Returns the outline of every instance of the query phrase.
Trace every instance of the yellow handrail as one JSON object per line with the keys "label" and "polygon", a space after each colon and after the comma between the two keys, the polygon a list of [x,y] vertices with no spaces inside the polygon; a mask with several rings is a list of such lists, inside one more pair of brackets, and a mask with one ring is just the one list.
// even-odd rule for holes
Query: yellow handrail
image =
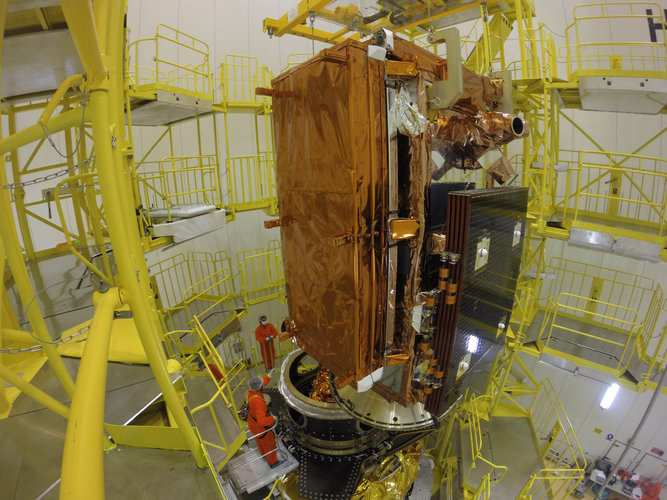
{"label": "yellow handrail", "polygon": [[[471,398],[462,405],[460,410],[461,414],[460,425],[468,430],[468,437],[470,441],[471,451],[471,464],[469,470],[463,474],[463,484],[466,484],[471,472],[476,468],[478,461],[487,464],[491,469],[489,473],[489,479],[492,474],[495,478],[489,482],[489,488],[500,481],[504,477],[508,470],[506,466],[497,465],[485,458],[481,453],[482,445],[482,435],[480,421],[481,408],[480,403],[482,401],[490,402],[490,396],[484,395]],[[498,470],[500,475],[496,476]]]}
{"label": "yellow handrail", "polygon": [[570,421],[549,379],[545,379],[541,382],[529,408],[529,419],[534,439],[545,467],[529,478],[521,492],[517,498],[526,500],[549,499],[565,499],[583,478],[586,467],[586,459]]}
{"label": "yellow handrail", "polygon": [[[213,89],[209,58],[209,46],[204,42],[182,31],[164,24],[158,24],[155,36],[136,40],[129,44],[127,51],[132,61],[128,61],[128,78],[134,90],[141,90],[142,85],[162,85],[181,92],[213,101]],[[146,58],[146,48],[150,44],[154,45],[151,61],[154,65],[140,65],[140,60]]]}
{"label": "yellow handrail", "polygon": [[[224,460],[218,466],[218,470],[222,468],[247,438],[242,426],[234,398],[234,392],[231,388],[234,381],[239,387],[245,380],[246,369],[244,360],[240,360],[233,365],[231,369],[227,370],[218,351],[201,324],[196,316],[193,320],[193,331],[201,348],[196,354],[203,363],[210,379],[214,383],[216,390],[209,399],[209,400],[190,410],[192,414],[208,409],[215,426],[220,443],[216,443],[208,441],[202,441],[207,445],[225,451],[226,455]],[[213,405],[221,397],[237,426],[239,432],[232,442],[228,442],[225,438],[219,418]],[[208,363],[213,364],[223,376],[223,380],[218,380],[213,374]]]}
{"label": "yellow handrail", "polygon": [[260,248],[242,251],[237,254],[238,269],[240,274],[241,290],[246,304],[250,305],[284,296],[284,289],[285,281],[279,244],[274,240],[267,249]]}
{"label": "yellow handrail", "polygon": [[157,162],[143,162],[141,169],[137,171],[137,180],[143,187],[142,203],[146,210],[149,224],[153,222],[156,210],[166,209],[168,221],[172,219],[172,210],[175,205],[203,205],[220,207],[221,203],[219,196],[219,169],[215,155],[190,155],[186,156],[168,156]]}
{"label": "yellow handrail", "polygon": [[[649,22],[662,27],[665,22],[662,8],[659,4],[651,2],[610,2],[579,5],[574,8],[574,21],[565,30],[566,39],[565,52],[568,75],[591,76],[627,76],[665,78],[667,49],[667,40],[652,42],[646,42],[640,39],[619,41],[603,40],[597,39],[590,41],[592,33],[601,33],[594,28],[603,22],[616,37],[623,36],[633,32],[632,23],[641,22],[645,27]],[[652,13],[646,13],[650,9]]]}
{"label": "yellow handrail", "polygon": [[[596,151],[582,151],[579,155],[578,167],[571,175],[568,170],[568,189],[565,195],[563,219],[565,224],[584,229],[590,229],[662,244],[667,234],[667,160],[648,156]],[[632,224],[632,229],[624,229],[624,223]]]}

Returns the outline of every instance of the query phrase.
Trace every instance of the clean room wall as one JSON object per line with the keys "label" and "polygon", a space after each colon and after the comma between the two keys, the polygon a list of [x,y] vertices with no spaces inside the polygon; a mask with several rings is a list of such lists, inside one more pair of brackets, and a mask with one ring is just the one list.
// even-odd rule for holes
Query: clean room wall
{"label": "clean room wall", "polygon": [[[538,380],[550,379],[571,422],[589,464],[605,455],[615,439],[625,444],[632,436],[650,401],[653,391],[649,390],[639,393],[622,386],[611,407],[607,410],[600,408],[600,402],[608,386],[613,380],[608,375],[598,374],[588,370],[583,373],[573,373],[543,362],[532,356],[521,354],[522,359]],[[635,443],[640,452],[634,460],[624,461],[623,466],[633,468],[637,466],[637,472],[649,475],[656,472],[646,464],[649,459],[638,465],[639,459],[654,447],[667,452],[667,395],[661,394]],[[613,458],[619,458],[617,452]]]}

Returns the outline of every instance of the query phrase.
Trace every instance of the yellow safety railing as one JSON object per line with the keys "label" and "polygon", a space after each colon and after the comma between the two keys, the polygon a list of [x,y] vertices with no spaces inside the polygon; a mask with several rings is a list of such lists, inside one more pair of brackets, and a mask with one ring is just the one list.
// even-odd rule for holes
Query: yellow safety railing
{"label": "yellow safety railing", "polygon": [[276,172],[272,154],[263,153],[258,155],[240,156],[231,157],[227,159],[227,177],[230,194],[228,207],[234,211],[241,211],[275,207],[277,203]]}
{"label": "yellow safety railing", "polygon": [[[254,335],[252,334],[245,336],[240,333],[234,333],[225,339],[219,347],[219,351],[224,362],[228,365],[232,364],[239,360],[245,360],[247,368],[252,368],[262,365],[263,361],[257,344],[254,339]],[[291,340],[279,341],[275,340],[274,345],[277,359],[282,358],[294,350],[298,348],[297,344]]]}
{"label": "yellow safety railing", "polygon": [[[197,318],[193,318],[193,330],[201,347],[197,354],[215,387],[215,391],[208,401],[190,410],[193,415],[200,411],[208,410],[214,423],[219,442],[201,440],[205,445],[225,452],[225,457],[217,468],[219,472],[246,440],[246,435],[243,429],[234,398],[234,390],[231,386],[239,387],[245,380],[246,368],[244,360],[240,360],[227,370],[215,346],[211,341],[209,336]],[[229,435],[226,439],[220,417],[216,411],[214,405],[218,399],[222,401],[229,411],[227,417],[232,416],[239,433],[229,442]],[[214,365],[223,376],[223,380],[217,380],[208,364]],[[229,424],[225,427],[229,429]]]}
{"label": "yellow safety railing", "polygon": [[574,227],[612,233],[616,236],[623,236],[661,244],[667,241],[667,160],[654,157],[595,151],[582,151],[579,156],[579,164],[577,168],[568,170],[567,179],[568,190],[564,202],[564,224]]}
{"label": "yellow safety railing", "polygon": [[565,499],[583,478],[586,467],[586,460],[571,423],[550,381],[546,379],[541,382],[529,408],[529,421],[538,450],[545,467],[529,478],[521,492],[517,498],[529,500],[546,499]]}
{"label": "yellow safety railing", "polygon": [[295,66],[307,61],[309,59],[315,55],[311,52],[306,53],[295,53],[287,55],[287,60],[286,65],[281,69],[281,73],[286,71]]}
{"label": "yellow safety railing", "polygon": [[179,30],[163,24],[158,24],[155,37],[138,39],[128,45],[128,70],[127,77],[131,90],[140,91],[150,89],[154,86],[213,101],[213,87],[211,81],[211,77],[209,57],[209,46],[204,42]]}
{"label": "yellow safety railing", "polygon": [[237,294],[232,275],[231,262],[226,251],[220,251],[215,254],[204,252],[191,252],[188,256],[177,254],[149,266],[149,270],[158,307],[165,326],[167,346],[170,352],[179,352],[184,355],[194,353],[200,346],[194,345],[184,346],[181,339],[191,333],[195,319],[211,338],[218,334],[235,320],[245,314],[237,308],[235,301]]}
{"label": "yellow safety railing", "polygon": [[660,328],[659,319],[664,308],[665,304],[665,296],[661,286],[658,284],[651,299],[643,323],[643,330],[642,334],[638,339],[637,349],[641,358],[649,362],[658,361],[661,356],[661,345],[664,341],[665,333],[659,334],[658,329]]}
{"label": "yellow safety railing", "polygon": [[220,91],[223,104],[232,107],[246,107],[257,110],[258,105],[270,106],[272,100],[267,96],[257,96],[254,90],[258,87],[270,87],[273,74],[266,66],[259,66],[256,57],[228,54],[225,58],[225,62],[220,65],[220,81],[221,87]]}
{"label": "yellow safety railing", "polygon": [[[646,33],[649,23],[659,26],[664,25],[665,21],[662,8],[658,3],[646,2],[609,2],[607,3],[595,3],[576,6],[574,10],[574,22],[565,29],[566,40],[565,53],[567,60],[567,70],[569,76],[631,76],[645,78],[666,78],[667,38],[661,35],[662,39],[655,42],[646,41]],[[610,34],[607,38],[601,39],[604,34]],[[632,39],[632,33],[638,34]]]}
{"label": "yellow safety railing", "polygon": [[272,240],[267,249],[259,248],[243,251],[237,253],[238,269],[240,274],[241,290],[245,304],[250,305],[269,300],[283,298],[285,294],[284,288],[285,282],[280,246],[278,240]]}
{"label": "yellow safety railing", "polygon": [[[463,472],[462,477],[463,485],[469,487],[468,480],[472,472],[478,465],[483,464],[490,468],[488,473],[489,477],[489,482],[487,490],[494,484],[498,483],[504,476],[507,471],[507,467],[494,464],[483,456],[481,452],[482,448],[482,434],[480,422],[480,415],[486,412],[486,408],[490,403],[490,397],[485,395],[471,398],[464,404],[460,407],[459,423],[462,433],[470,443],[471,463],[469,469]],[[482,484],[485,480],[483,475]],[[478,489],[473,487],[474,491]]]}
{"label": "yellow safety railing", "polygon": [[[571,469],[542,469],[539,473],[531,475],[520,492],[517,496],[517,500],[523,500],[560,499],[571,498],[569,495],[581,480],[583,476],[583,472]],[[557,491],[555,495],[550,492]]]}
{"label": "yellow safety railing", "polygon": [[165,218],[171,221],[174,215],[179,216],[178,212],[173,209],[177,206],[181,208],[194,208],[200,206],[219,207],[221,203],[220,199],[219,170],[215,155],[195,155],[193,156],[173,156],[164,158],[158,162],[143,162],[141,169],[137,171],[137,181],[141,187],[142,197],[142,203],[147,213],[146,217],[149,225],[157,218]]}
{"label": "yellow safety railing", "polygon": [[491,487],[492,483],[491,476],[491,472],[487,473],[489,474],[484,475],[481,481],[479,486],[472,496],[471,495],[471,500],[490,500],[491,496]]}
{"label": "yellow safety railing", "polygon": [[622,305],[636,312],[617,317],[626,321],[631,316],[637,316],[643,319],[656,293],[654,280],[648,277],[612,268],[579,262],[574,260],[557,257],[553,257],[545,269],[546,273],[555,277],[549,280],[549,286],[544,288],[546,298],[550,297],[555,299],[562,291],[572,295],[584,297],[581,301],[572,305],[603,314],[607,311],[603,305],[599,308],[595,307],[595,302],[587,302],[598,300],[608,303]]}
{"label": "yellow safety railing", "polygon": [[524,56],[521,61],[514,61],[508,64],[507,68],[511,73],[513,80],[528,79],[539,79],[552,80],[558,77],[558,52],[553,37],[544,24],[540,23],[538,27],[534,28],[525,28],[522,32],[522,37],[519,43],[522,47]]}
{"label": "yellow safety railing", "polygon": [[[586,347],[590,350],[608,355],[610,359],[618,360],[614,369],[620,371],[626,367],[632,357],[636,343],[643,329],[643,325],[638,324],[636,310],[629,308],[590,298],[566,293],[561,293],[556,301],[550,300],[551,315],[545,315],[545,322],[551,317],[551,322],[544,349],[549,349],[552,339],[562,340],[563,333],[568,333],[584,339]],[[591,334],[588,326],[591,322],[605,325],[605,330]],[[567,321],[568,318],[586,319],[586,322],[577,323],[575,328],[572,323]],[[607,329],[624,335],[620,338],[607,336]],[[600,313],[589,310],[591,308],[603,308],[605,313]],[[576,340],[566,339],[567,343],[577,343],[581,339]]]}
{"label": "yellow safety railing", "polygon": [[[650,278],[613,269],[560,258],[552,258],[545,270],[546,274],[553,276],[542,300],[547,309],[542,325],[542,338],[547,337],[545,348],[550,348],[549,344],[554,337],[575,337],[566,341],[578,341],[590,349],[609,354],[618,361],[615,370],[622,370],[635,352],[643,360],[654,364],[660,353],[656,348],[662,337],[656,333],[660,311],[664,301],[664,292]],[[581,359],[583,363],[589,364],[591,360]]]}
{"label": "yellow safety railing", "polygon": [[184,293],[183,300],[186,310],[194,323],[195,319],[205,330],[208,336],[212,338],[220,333],[238,317],[234,300],[232,279],[227,270],[222,269],[217,271],[196,283]]}

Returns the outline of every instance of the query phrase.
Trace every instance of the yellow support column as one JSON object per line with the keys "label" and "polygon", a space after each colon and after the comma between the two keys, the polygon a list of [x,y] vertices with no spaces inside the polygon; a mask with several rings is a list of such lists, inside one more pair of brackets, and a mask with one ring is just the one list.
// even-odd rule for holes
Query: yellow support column
{"label": "yellow support column", "polygon": [[[63,0],[61,4],[76,46],[87,73],[93,75],[90,99],[90,108],[99,180],[109,232],[114,249],[114,254],[130,307],[145,351],[154,375],[169,409],[190,450],[201,468],[207,465],[202,446],[187,416],[167,371],[166,360],[161,342],[163,333],[154,301],[139,235],[132,196],[131,171],[124,163],[123,150],[127,146],[124,129],[125,125],[123,101],[123,25],[126,2],[122,1],[111,2],[106,12],[100,8],[95,10],[107,23],[107,40],[98,40],[93,21],[91,3],[87,0]],[[109,68],[104,68],[103,59],[107,61]],[[99,52],[99,45],[106,55]],[[94,40],[87,39],[94,35]]]}
{"label": "yellow support column", "polygon": [[69,417],[70,409],[61,403],[22,378],[0,362],[0,378],[5,380],[14,386],[27,396],[59,415],[65,418]]}
{"label": "yellow support column", "polygon": [[[25,207],[25,189],[22,187],[14,187],[14,201],[19,225],[23,241],[23,246],[29,259],[35,259],[35,252]],[[13,185],[19,183],[21,178],[18,150],[18,148],[10,151],[10,159],[13,177]],[[16,134],[16,115],[14,110],[10,108],[8,112],[8,129],[10,136]]]}
{"label": "yellow support column", "polygon": [[[5,261],[5,253],[1,238],[0,241],[0,350],[3,346],[3,333],[2,335],[3,328],[4,312],[1,307],[4,303],[6,292],[4,281]],[[4,384],[0,384],[0,414],[2,414],[8,410],[10,406],[9,401],[7,400],[5,388]],[[3,364],[3,354],[0,352],[0,365]]]}
{"label": "yellow support column", "polygon": [[67,428],[63,456],[60,491],[60,499],[104,499],[104,481],[103,452],[105,388],[110,338],[115,309],[121,305],[120,289],[112,288],[104,294],[94,293],[93,298],[95,310],[79,368]]}

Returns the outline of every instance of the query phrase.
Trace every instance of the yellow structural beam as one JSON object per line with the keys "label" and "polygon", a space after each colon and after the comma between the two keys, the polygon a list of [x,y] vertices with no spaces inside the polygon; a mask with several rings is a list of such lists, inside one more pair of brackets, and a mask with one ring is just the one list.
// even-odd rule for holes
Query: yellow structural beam
{"label": "yellow structural beam", "polygon": [[[5,252],[1,237],[0,240],[0,350],[7,339],[4,332],[4,328],[3,324],[4,320],[4,311],[2,310],[2,306],[5,300],[6,290],[4,279],[5,265]],[[0,414],[2,414],[10,408],[10,404],[7,398],[4,384],[0,384]],[[0,352],[0,364],[3,364],[3,359],[4,355]]]}
{"label": "yellow structural beam", "polygon": [[[105,209],[106,220],[120,277],[145,351],[154,375],[170,412],[185,441],[200,467],[206,467],[206,462],[202,446],[192,427],[166,369],[167,362],[161,342],[162,336],[162,326],[156,310],[138,230],[130,175],[131,169],[126,163],[127,157],[124,153],[130,146],[126,139],[123,92],[124,84],[123,50],[124,44],[124,16],[127,5],[126,0],[118,0],[108,3],[108,10],[100,9],[95,12],[107,22],[106,40],[98,40],[91,15],[79,15],[75,6],[90,10],[90,3],[85,0],[81,2],[67,0],[71,7],[64,10],[68,25],[73,32],[96,36],[94,41],[78,35],[73,37],[87,74],[91,74],[105,52],[109,75],[106,87],[93,85],[90,99],[91,117],[100,190]],[[98,54],[90,54],[85,46],[89,42],[100,50]]]}
{"label": "yellow structural beam", "polygon": [[[44,136],[44,130],[42,124],[35,124],[5,138],[0,141],[0,155],[4,155],[20,147],[43,138]],[[81,124],[83,117],[83,108],[80,107],[67,111],[53,117],[46,122],[46,127],[50,133],[55,133],[71,127],[78,126]]]}
{"label": "yellow structural beam", "polygon": [[104,431],[104,407],[108,352],[111,330],[115,309],[121,305],[120,289],[113,287],[103,294],[93,293],[95,309],[84,351],[79,368],[68,422],[63,455],[60,491],[60,499],[104,499],[103,435]]}
{"label": "yellow structural beam", "polygon": [[76,74],[69,77],[62,82],[48,103],[39,119],[39,125],[45,126],[62,99],[68,90],[73,86],[82,84],[83,79],[83,75],[79,74]]}
{"label": "yellow structural beam", "polygon": [[[70,409],[61,403],[22,378],[4,364],[0,363],[0,378],[5,380],[14,386],[27,396],[49,409],[65,418],[69,417]],[[100,447],[102,443],[102,436],[100,433]]]}
{"label": "yellow structural beam", "polygon": [[88,74],[88,83],[92,84],[92,88],[104,88],[107,84],[107,71],[104,63],[93,15],[91,0],[61,0],[61,6],[81,61]]}
{"label": "yellow structural beam", "polygon": [[269,19],[265,19],[264,24],[264,29],[272,31],[275,36],[281,36],[288,33],[291,33],[294,28],[300,25],[309,18],[311,12],[314,13],[323,8],[331,2],[331,0],[301,0],[298,5],[282,16],[277,20]]}
{"label": "yellow structural beam", "polygon": [[[8,263],[13,275],[20,298],[34,332],[37,337],[44,341],[44,350],[54,371],[67,393],[71,395],[73,392],[74,384],[62,360],[56,350],[54,345],[50,344],[52,340],[45,322],[37,304],[32,304],[35,295],[25,263],[12,217],[2,216],[0,220],[0,237]],[[8,152],[19,147],[22,144],[16,142],[17,135],[23,138],[30,135],[21,132],[6,139],[0,140],[0,214],[13,214],[10,197],[9,190],[1,188],[7,183],[4,155]],[[4,26],[8,4],[4,1],[0,9],[0,34],[4,34]],[[28,128],[39,134],[33,141],[43,134],[42,128],[36,125]],[[0,55],[2,38],[0,35]],[[80,121],[81,116],[80,111],[77,115]],[[57,116],[52,120],[58,120]]]}

